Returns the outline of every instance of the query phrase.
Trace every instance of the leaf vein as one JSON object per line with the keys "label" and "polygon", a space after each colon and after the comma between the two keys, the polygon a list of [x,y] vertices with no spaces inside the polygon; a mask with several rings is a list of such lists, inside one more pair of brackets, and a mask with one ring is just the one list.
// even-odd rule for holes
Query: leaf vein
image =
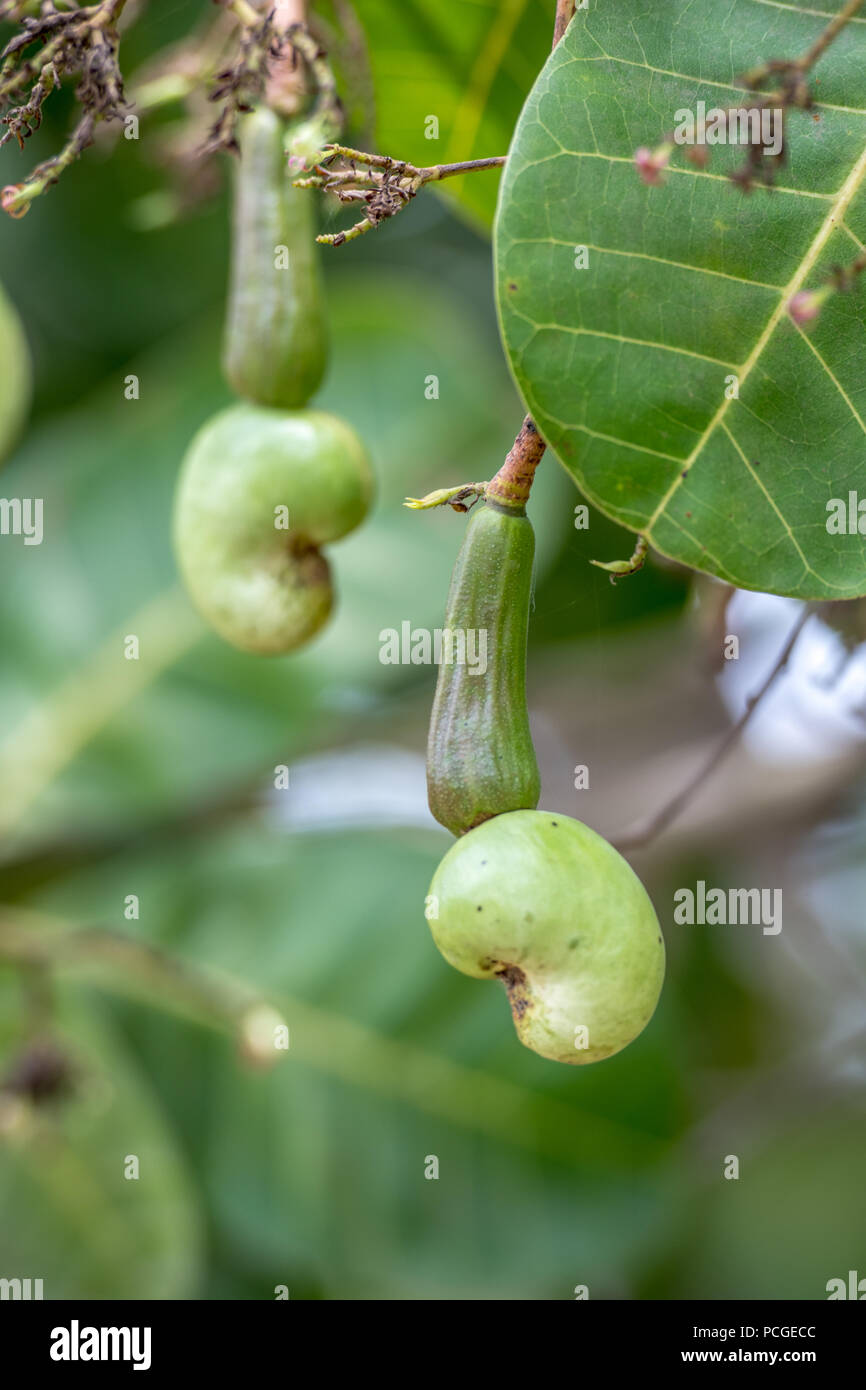
{"label": "leaf vein", "polygon": [[[737,370],[740,391],[758,361],[784,314],[789,300],[800,288],[815,264],[831,234],[844,219],[845,212],[858,191],[866,172],[866,150],[864,150],[838,195],[801,262],[742,367]],[[707,426],[686,463],[684,471],[686,475],[699,457],[716,428],[724,419],[733,398],[725,397]],[[669,504],[684,479],[676,478],[648,522],[645,531],[649,537],[657,521],[666,511]]]}
{"label": "leaf vein", "polygon": [[740,284],[771,290],[780,293],[784,290],[784,286],[747,278],[709,268],[672,260],[640,252],[582,242],[575,242],[551,236],[541,237],[513,238],[509,245],[551,244],[573,249],[575,245],[585,246],[589,250],[603,254],[616,255],[631,259],[639,259],[658,264],[733,281]]}

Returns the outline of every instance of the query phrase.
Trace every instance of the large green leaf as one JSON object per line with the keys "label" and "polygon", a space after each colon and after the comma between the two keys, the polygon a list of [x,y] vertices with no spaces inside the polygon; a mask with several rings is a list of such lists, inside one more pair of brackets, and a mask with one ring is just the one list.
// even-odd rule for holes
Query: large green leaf
{"label": "large green leaf", "polygon": [[[666,555],[738,585],[802,597],[843,598],[866,593],[866,537],[827,534],[827,502],[855,488],[866,451],[866,381],[863,368],[866,294],[835,295],[808,334],[793,325],[785,309],[793,293],[819,285],[833,264],[851,262],[866,241],[866,25],[860,20],[843,32],[816,68],[818,107],[789,118],[790,159],[775,190],[744,194],[725,177],[744,152],[715,146],[709,168],[697,169],[677,151],[664,186],[642,185],[632,162],[636,146],[656,144],[676,123],[677,110],[741,104],[736,78],[762,59],[797,57],[827,24],[817,10],[743,0],[721,6],[710,0],[620,0],[578,14],[537,81],[518,124],[502,188],[495,238],[498,303],[505,346],[522,393],[546,438],[589,499]],[[576,269],[575,247],[588,247],[588,267]],[[739,398],[725,395],[732,375],[739,381]]]}
{"label": "large green leaf", "polygon": [[[379,147],[388,153],[421,164],[453,162],[505,154],[524,99],[551,48],[555,6],[552,0],[502,0],[496,4],[462,0],[375,0],[361,7],[360,17],[366,31],[376,92],[376,122]],[[496,171],[467,175],[438,186],[442,193],[457,201],[479,223],[489,228],[494,215],[499,177]],[[438,139],[429,139],[425,133],[430,115],[438,119]]]}

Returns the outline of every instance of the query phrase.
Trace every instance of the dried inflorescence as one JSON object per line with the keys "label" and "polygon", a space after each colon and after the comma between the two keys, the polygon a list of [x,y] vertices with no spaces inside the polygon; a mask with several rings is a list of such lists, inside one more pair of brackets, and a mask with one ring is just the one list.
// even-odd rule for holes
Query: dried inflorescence
{"label": "dried inflorescence", "polygon": [[[0,55],[0,145],[14,139],[20,147],[40,127],[45,100],[69,78],[77,78],[75,93],[81,115],[61,152],[38,165],[24,182],[2,189],[0,207],[14,217],[24,216],[34,198],[56,182],[62,172],[93,142],[98,125],[123,119],[130,112],[118,59],[119,39],[117,23],[127,0],[109,0],[69,10],[60,9],[54,0],[44,0],[35,16],[30,1],[0,0],[0,20],[15,23],[17,30]],[[220,108],[203,138],[200,129],[193,140],[175,140],[188,166],[190,153],[198,164],[208,167],[208,156],[220,150],[238,152],[236,133],[239,117],[263,100],[270,103],[269,82],[278,66],[290,71],[303,63],[302,91],[311,85],[314,95],[313,107],[327,139],[339,132],[342,116],[333,76],[319,41],[301,24],[280,29],[275,11],[239,0],[220,0],[222,10],[231,10],[236,29],[233,37],[223,31],[223,13],[191,53],[180,50],[158,79],[151,79],[146,108],[197,94]]]}
{"label": "dried inflorescence", "polygon": [[3,191],[2,206],[13,215],[23,215],[32,199],[56,181],[62,171],[92,142],[97,122],[122,119],[127,107],[118,60],[119,38],[116,25],[125,0],[103,0],[97,4],[69,10],[58,9],[53,0],[45,0],[37,16],[23,14],[24,6],[12,0],[0,10],[0,18],[17,21],[19,29],[0,54],[0,124],[6,128],[0,136],[0,146],[14,139],[22,149],[25,141],[40,126],[44,102],[66,77],[78,77],[75,95],[82,113],[63,151],[37,166],[24,184]]}
{"label": "dried inflorescence", "polygon": [[208,134],[202,154],[222,150],[239,153],[236,131],[239,116],[250,110],[257,97],[263,92],[270,65],[285,56],[289,38],[275,29],[273,13],[269,13],[242,31],[234,59],[231,63],[216,74],[213,88],[209,94],[209,100],[220,105],[221,109]]}
{"label": "dried inflorescence", "polygon": [[[745,159],[727,177],[745,193],[750,193],[757,184],[772,188],[777,171],[787,162],[787,117],[791,110],[810,111],[815,104],[809,75],[814,65],[862,7],[865,0],[847,0],[847,4],[830,21],[811,47],[797,59],[773,59],[760,64],[741,77],[742,86],[749,95],[748,107],[732,107],[720,113],[724,120],[747,115],[759,133],[745,144]],[[676,146],[674,137],[668,134],[655,149],[639,148],[633,157],[642,182],[652,185],[660,184]],[[711,158],[704,130],[700,130],[695,143],[690,144],[686,157],[700,168],[705,168]]]}

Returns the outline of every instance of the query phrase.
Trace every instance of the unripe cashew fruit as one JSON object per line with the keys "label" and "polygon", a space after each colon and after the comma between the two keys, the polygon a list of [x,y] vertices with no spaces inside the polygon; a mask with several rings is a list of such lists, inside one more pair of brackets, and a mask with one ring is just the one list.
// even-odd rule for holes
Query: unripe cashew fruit
{"label": "unripe cashew fruit", "polygon": [[602,1060],[621,1050],[640,1034],[654,1012],[664,978],[665,952],[657,918],[646,891],[628,864],[608,842],[582,823],[558,813],[520,809],[488,820],[456,841],[439,864],[430,886],[428,916],[437,947],[459,971],[477,978],[499,978],[505,986],[520,1042],[546,1058],[577,1065]]}
{"label": "unripe cashew fruit", "polygon": [[18,314],[0,286],[0,461],[4,458],[15,442],[29,406],[31,391],[31,364],[28,344]]}
{"label": "unripe cashew fruit", "polygon": [[529,726],[525,685],[527,638],[535,545],[532,525],[522,510],[508,511],[486,502],[474,507],[452,575],[445,620],[445,632],[484,634],[487,665],[482,673],[465,664],[441,663],[430,724],[427,753],[428,801],[434,817],[458,836],[494,816],[519,809],[535,809],[540,795],[539,773]]}
{"label": "unripe cashew fruit", "polygon": [[242,403],[220,412],[202,427],[189,446],[179,477],[174,512],[174,544],[179,565],[190,595],[204,618],[228,641],[243,650],[265,654],[286,653],[308,641],[325,623],[333,602],[329,565],[318,547],[347,535],[366,517],[374,487],[366,450],[350,426],[332,415],[312,410],[288,412]]}
{"label": "unripe cashew fruit", "polygon": [[240,160],[235,179],[230,282],[223,359],[226,378],[238,394],[258,404],[291,409],[302,407],[314,395],[322,381],[328,356],[327,332],[315,234],[315,200],[309,191],[294,188],[284,148],[289,128],[277,114],[263,106],[241,117],[239,124]]}

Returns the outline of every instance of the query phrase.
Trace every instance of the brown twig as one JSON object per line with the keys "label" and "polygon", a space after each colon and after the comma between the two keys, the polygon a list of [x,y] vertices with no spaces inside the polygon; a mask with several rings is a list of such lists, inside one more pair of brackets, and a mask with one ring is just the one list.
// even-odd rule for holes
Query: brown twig
{"label": "brown twig", "polygon": [[354,149],[331,142],[312,173],[295,181],[295,186],[303,188],[321,188],[331,192],[344,204],[364,204],[364,216],[353,226],[337,233],[319,235],[317,241],[332,246],[341,246],[364,234],[401,211],[417,194],[425,184],[471,172],[502,166],[507,161],[505,156],[491,157],[446,164],[421,167],[389,156]]}
{"label": "brown twig", "polygon": [[758,691],[749,699],[741,716],[727,731],[707,761],[703,763],[681,789],[644,824],[630,833],[612,841],[614,847],[623,852],[644,847],[670,824],[681,812],[692,797],[717,768],[732,749],[763,699],[785,668],[802,631],[813,611],[810,606],[805,606],[798,616],[777,659]]}
{"label": "brown twig", "polygon": [[568,26],[575,12],[575,0],[557,0],[552,48],[555,48]]}
{"label": "brown twig", "polygon": [[273,0],[272,19],[275,33],[280,42],[277,51],[271,56],[265,86],[265,97],[268,105],[282,115],[289,116],[295,113],[304,100],[305,76],[303,66],[298,62],[296,50],[286,41],[289,29],[306,24],[307,0]]}
{"label": "brown twig", "polygon": [[[545,451],[546,446],[531,415],[527,413],[513,445],[499,471],[486,487],[486,499],[512,510],[524,511],[536,470]],[[575,11],[575,0],[557,0],[552,48],[555,49],[566,30]]]}
{"label": "brown twig", "polygon": [[154,944],[103,926],[74,926],[62,919],[5,903],[0,906],[0,960],[27,969],[69,970],[126,996],[146,999],[149,1003],[232,1033],[247,1061],[268,1066],[280,1058],[272,1042],[274,1028],[283,1025],[283,1019],[257,989],[234,977],[205,969]]}
{"label": "brown twig", "polygon": [[[757,117],[758,137],[750,132],[744,163],[727,174],[730,180],[748,194],[758,182],[771,189],[777,171],[788,161],[787,113],[792,109],[811,110],[815,103],[808,75],[814,65],[862,7],[866,0],[849,0],[843,9],[832,19],[809,49],[797,59],[772,59],[761,63],[741,76],[735,85],[753,94],[748,107],[742,103],[724,109],[725,120],[741,120],[744,113]],[[642,180],[649,185],[660,184],[669,161],[678,144],[677,136],[668,134],[653,151],[643,146],[635,152],[635,161]],[[703,130],[696,141],[689,140],[690,148],[685,156],[702,170],[711,159]],[[768,133],[764,119],[768,113],[773,124]],[[778,139],[777,120],[781,120],[781,135]],[[739,137],[736,144],[746,143]]]}
{"label": "brown twig", "polygon": [[809,70],[823,54],[830,44],[862,7],[864,0],[848,0],[846,6],[829,24],[809,50],[798,61],[797,65],[804,72]]}

